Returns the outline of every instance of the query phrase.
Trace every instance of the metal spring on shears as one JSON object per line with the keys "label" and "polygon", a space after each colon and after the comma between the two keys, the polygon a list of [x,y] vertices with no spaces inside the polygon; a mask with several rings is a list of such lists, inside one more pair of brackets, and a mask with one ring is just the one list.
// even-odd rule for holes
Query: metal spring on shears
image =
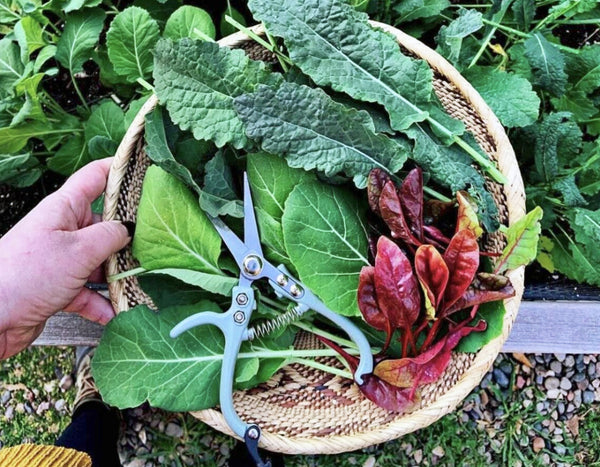
{"label": "metal spring on shears", "polygon": [[300,305],[295,305],[283,314],[278,316],[275,318],[264,321],[248,329],[248,340],[251,340],[265,336],[276,330],[286,326],[300,317],[306,310],[305,308]]}

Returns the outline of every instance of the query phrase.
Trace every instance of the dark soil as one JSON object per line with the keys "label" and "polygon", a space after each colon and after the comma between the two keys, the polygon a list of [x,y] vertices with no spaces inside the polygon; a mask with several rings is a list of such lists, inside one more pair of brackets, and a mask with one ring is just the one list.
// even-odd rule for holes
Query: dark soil
{"label": "dark soil", "polygon": [[553,34],[560,39],[563,45],[574,48],[579,48],[591,44],[600,42],[600,27],[595,25],[567,25],[563,26],[560,26],[553,30]]}
{"label": "dark soil", "polygon": [[30,187],[18,189],[5,185],[0,185],[0,238],[11,228],[27,213],[41,201],[44,197],[53,192],[61,186],[64,180],[64,177],[53,172],[47,171],[42,176],[35,184]]}

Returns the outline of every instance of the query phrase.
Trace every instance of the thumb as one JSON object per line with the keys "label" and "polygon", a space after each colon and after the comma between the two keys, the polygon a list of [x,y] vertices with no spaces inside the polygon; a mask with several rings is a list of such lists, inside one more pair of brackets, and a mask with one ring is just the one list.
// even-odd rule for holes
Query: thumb
{"label": "thumb", "polygon": [[100,265],[112,254],[117,252],[127,245],[131,239],[130,234],[124,224],[118,221],[105,221],[94,224],[88,226],[75,232],[76,240],[83,252],[83,257],[87,258],[87,264],[91,272]]}

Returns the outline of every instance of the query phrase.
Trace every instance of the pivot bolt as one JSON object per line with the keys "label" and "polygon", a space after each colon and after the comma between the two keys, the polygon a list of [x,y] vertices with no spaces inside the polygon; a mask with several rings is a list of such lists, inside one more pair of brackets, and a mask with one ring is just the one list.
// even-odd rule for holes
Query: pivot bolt
{"label": "pivot bolt", "polygon": [[244,259],[243,264],[244,270],[248,275],[253,276],[257,276],[262,270],[262,262],[260,258],[255,255],[249,255]]}
{"label": "pivot bolt", "polygon": [[245,319],[245,313],[241,311],[237,311],[234,315],[234,321],[237,323],[243,323]]}
{"label": "pivot bolt", "polygon": [[245,293],[241,293],[236,296],[236,302],[240,305],[246,305],[248,302],[248,297]]}
{"label": "pivot bolt", "polygon": [[249,438],[254,439],[258,439],[260,435],[259,430],[255,427],[250,427],[248,430],[247,434]]}

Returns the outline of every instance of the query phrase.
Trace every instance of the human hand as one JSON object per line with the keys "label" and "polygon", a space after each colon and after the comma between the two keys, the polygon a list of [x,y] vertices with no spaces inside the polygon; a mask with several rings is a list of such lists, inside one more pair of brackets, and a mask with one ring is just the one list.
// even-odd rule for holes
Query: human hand
{"label": "human hand", "polygon": [[17,353],[33,342],[43,329],[47,319],[59,310],[74,312],[90,320],[105,324],[115,315],[109,301],[96,292],[85,287],[86,282],[101,282],[103,275],[101,265],[109,255],[122,249],[131,240],[127,228],[119,221],[96,222],[91,210],[91,203],[104,191],[111,162],[110,158],[92,162],[73,174],[59,190],[44,199],[0,240],[0,358],[7,358]]}

